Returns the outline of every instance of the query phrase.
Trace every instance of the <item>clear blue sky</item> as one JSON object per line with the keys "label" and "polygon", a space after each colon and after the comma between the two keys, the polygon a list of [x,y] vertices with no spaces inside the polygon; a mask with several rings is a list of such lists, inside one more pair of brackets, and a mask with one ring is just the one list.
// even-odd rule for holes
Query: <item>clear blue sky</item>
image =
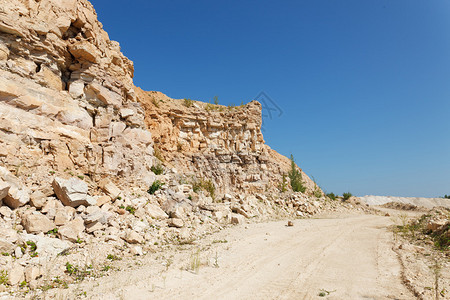
{"label": "clear blue sky", "polygon": [[228,1],[140,1],[94,0],[93,4],[110,38],[120,42],[123,53],[135,62],[135,84],[146,90],[159,90],[174,98],[188,98],[207,101],[217,95],[221,104],[248,102],[264,90],[283,111],[281,117],[266,119],[264,137],[269,146],[287,156],[293,154],[298,164],[328,192],[342,193],[348,191],[361,196],[366,194],[431,197],[450,193],[450,0],[390,0]]}

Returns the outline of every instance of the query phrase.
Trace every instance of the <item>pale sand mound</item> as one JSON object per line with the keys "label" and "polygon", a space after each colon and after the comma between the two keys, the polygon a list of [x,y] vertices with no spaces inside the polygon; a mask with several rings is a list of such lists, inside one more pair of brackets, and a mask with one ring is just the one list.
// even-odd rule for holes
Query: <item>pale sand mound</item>
{"label": "pale sand mound", "polygon": [[367,195],[359,199],[370,205],[382,205],[390,202],[394,202],[424,207],[430,209],[437,206],[441,206],[445,207],[450,208],[450,200],[441,198],[430,198],[408,197],[401,197],[383,196],[379,196]]}

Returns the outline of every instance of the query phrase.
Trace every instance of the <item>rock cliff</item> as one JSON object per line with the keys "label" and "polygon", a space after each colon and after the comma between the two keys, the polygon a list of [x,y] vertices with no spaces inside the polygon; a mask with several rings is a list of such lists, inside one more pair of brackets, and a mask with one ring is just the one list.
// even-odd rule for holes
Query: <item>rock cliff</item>
{"label": "rock cliff", "polygon": [[[290,160],[271,149],[265,144],[261,130],[261,104],[255,101],[239,106],[229,106],[215,105],[187,99],[172,99],[159,92],[145,92],[140,89],[136,89],[137,99],[144,106],[146,123],[152,134],[155,145],[164,160],[193,177],[212,179],[221,193],[269,193],[278,194],[283,174],[287,174],[290,168]],[[303,180],[307,189],[306,194],[312,195],[317,187],[306,174],[302,173]]]}
{"label": "rock cliff", "polygon": [[118,42],[110,41],[97,18],[94,9],[88,1],[76,0],[54,1],[12,1],[0,0],[0,160],[5,166],[18,168],[17,173],[27,175],[27,184],[47,185],[49,172],[69,170],[81,176],[86,175],[100,176],[107,175],[128,176],[132,179],[145,176],[153,162],[152,135],[146,130],[143,111],[136,101],[133,83],[133,63],[121,54]]}
{"label": "rock cliff", "polygon": [[133,63],[122,54],[118,43],[110,40],[101,25],[91,4],[85,0],[0,0],[0,253],[0,279],[4,271],[8,273],[8,285],[17,287],[24,279],[30,288],[46,286],[58,287],[61,283],[80,279],[80,268],[68,268],[76,263],[90,265],[93,273],[101,274],[100,265],[115,256],[142,255],[146,252],[162,250],[163,245],[192,240],[227,225],[287,216],[295,217],[315,214],[326,206],[322,191],[303,173],[305,193],[290,193],[288,182],[284,182],[287,191],[279,191],[284,177],[290,167],[290,160],[267,147],[261,133],[261,105],[256,101],[237,107],[227,107],[188,100],[172,99],[159,92],[145,92],[133,85]]}

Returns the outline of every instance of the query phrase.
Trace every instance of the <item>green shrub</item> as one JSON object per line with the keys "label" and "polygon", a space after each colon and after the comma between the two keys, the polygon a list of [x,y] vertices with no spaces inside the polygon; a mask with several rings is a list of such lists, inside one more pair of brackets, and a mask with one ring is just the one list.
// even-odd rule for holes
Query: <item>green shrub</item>
{"label": "green shrub", "polygon": [[279,186],[280,193],[281,191],[282,193],[287,191],[287,181],[286,174],[283,174],[282,177],[282,181]]}
{"label": "green shrub", "polygon": [[343,200],[345,201],[351,198],[349,197],[352,197],[352,194],[349,192],[345,192],[347,193],[343,193]]}
{"label": "green shrub", "polygon": [[193,100],[189,99],[186,99],[185,97],[184,102],[183,104],[185,104],[183,105],[189,108],[190,107],[193,105]]}
{"label": "green shrub", "polygon": [[336,199],[336,195],[335,194],[331,192],[332,193],[328,193],[326,196],[332,200],[335,200]]}
{"label": "green shrub", "polygon": [[121,258],[117,256],[112,254],[108,254],[107,256],[107,260],[108,259],[112,261],[122,260],[121,259]]}
{"label": "green shrub", "polygon": [[159,175],[163,174],[164,170],[163,166],[159,163],[156,163],[158,164],[152,166],[151,169],[151,170],[155,175]]}
{"label": "green shrub", "polygon": [[164,185],[164,183],[162,183],[158,180],[155,180],[150,187],[147,192],[152,195]]}
{"label": "green shrub", "polygon": [[0,273],[0,284],[6,285],[8,281],[9,277],[8,276],[8,272],[5,270],[1,270]]}
{"label": "green shrub", "polygon": [[193,189],[193,191],[197,193],[199,190],[203,190],[209,193],[209,194],[214,200],[215,194],[215,187],[214,183],[210,180],[206,180],[202,178],[198,180],[196,180],[192,183]]}
{"label": "green shrub", "polygon": [[135,210],[135,208],[131,206],[127,206],[125,209],[125,210],[134,215],[135,213],[136,208]]}
{"label": "green shrub", "polygon": [[290,158],[291,162],[291,169],[288,174],[288,176],[290,179],[290,183],[292,188],[294,192],[300,192],[304,193],[306,191],[306,187],[303,185],[302,176],[301,172],[298,170],[294,160],[292,153]]}
{"label": "green shrub", "polygon": [[314,195],[316,198],[320,198],[322,197],[322,193],[319,187],[317,185],[314,191]]}

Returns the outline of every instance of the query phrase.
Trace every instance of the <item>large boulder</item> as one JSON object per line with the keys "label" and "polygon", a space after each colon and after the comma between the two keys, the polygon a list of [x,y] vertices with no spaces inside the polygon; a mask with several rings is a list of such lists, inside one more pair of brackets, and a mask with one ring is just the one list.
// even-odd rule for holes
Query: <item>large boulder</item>
{"label": "large boulder", "polygon": [[24,205],[28,203],[30,199],[29,193],[29,189],[24,185],[20,181],[17,177],[12,174],[4,167],[0,167],[0,178],[3,182],[2,185],[0,181],[0,196],[6,192],[7,190],[7,194],[3,196],[3,202],[8,206],[13,209],[17,208]]}
{"label": "large boulder", "polygon": [[78,217],[73,220],[69,222],[65,225],[59,228],[58,233],[61,239],[66,240],[68,240],[72,242],[76,242],[80,235],[85,229],[84,222],[82,218]]}
{"label": "large boulder", "polygon": [[0,200],[1,200],[6,197],[11,186],[6,182],[0,179]]}
{"label": "large boulder", "polygon": [[152,204],[147,204],[145,207],[145,209],[147,213],[147,215],[154,219],[166,219],[169,217],[159,206]]}
{"label": "large boulder", "polygon": [[77,207],[81,205],[89,206],[92,202],[88,201],[88,187],[87,183],[77,178],[71,178],[67,180],[57,177],[52,182],[53,189],[58,198],[64,205],[73,207]]}
{"label": "large boulder", "polygon": [[121,190],[112,182],[107,178],[103,179],[99,182],[99,184],[100,188],[112,199],[114,200],[120,196],[121,194]]}
{"label": "large boulder", "polygon": [[32,212],[34,213],[25,214],[22,219],[22,224],[27,232],[30,233],[36,234],[37,233],[43,232],[45,233],[55,228],[55,224],[44,215],[38,212]]}
{"label": "large boulder", "polygon": [[45,236],[30,234],[21,234],[22,240],[28,241],[32,241],[36,243],[37,247],[36,251],[41,259],[49,259],[57,256],[57,255],[71,247],[71,242],[61,240],[57,238],[52,238]]}

